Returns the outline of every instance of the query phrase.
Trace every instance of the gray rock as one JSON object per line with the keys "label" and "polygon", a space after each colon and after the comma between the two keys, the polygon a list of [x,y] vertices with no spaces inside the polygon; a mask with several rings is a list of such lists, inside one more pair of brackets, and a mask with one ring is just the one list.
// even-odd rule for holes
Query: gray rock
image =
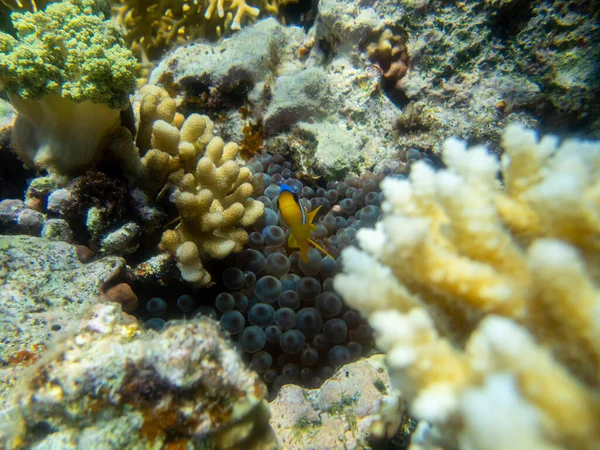
{"label": "gray rock", "polygon": [[199,42],[185,47],[178,48],[166,56],[152,73],[149,79],[149,83],[158,84],[167,76],[184,86],[198,86],[213,87],[219,91],[220,95],[234,93],[249,88],[272,72],[274,66],[273,55],[285,52],[286,48],[284,29],[275,19],[270,18],[259,22],[251,27],[247,27],[232,37],[215,44]]}
{"label": "gray rock", "polygon": [[71,200],[72,196],[71,192],[68,189],[62,188],[58,189],[50,194],[47,199],[47,207],[48,211],[55,213],[60,213],[67,201]]}
{"label": "gray rock", "polygon": [[312,118],[324,118],[331,108],[330,98],[329,80],[325,72],[321,69],[312,67],[290,75],[282,76],[277,79],[273,93],[273,97],[265,116],[264,123],[266,132],[271,135],[288,130],[292,124]]}
{"label": "gray rock", "polygon": [[100,253],[108,255],[129,254],[133,253],[138,249],[139,245],[138,239],[141,231],[140,226],[132,221],[122,226],[118,229],[106,235],[100,242]]}
{"label": "gray rock", "polygon": [[96,450],[109,448],[160,449],[175,441],[181,448],[248,449],[276,449],[275,436],[268,423],[269,409],[265,397],[267,390],[256,374],[247,369],[237,353],[223,335],[217,322],[207,319],[171,323],[161,333],[142,328],[135,319],[125,314],[115,304],[101,304],[93,307],[85,314],[75,333],[63,336],[13,392],[13,403],[20,406],[7,412],[6,433],[0,440],[0,445],[18,441],[24,446],[42,449],[72,447]]}
{"label": "gray rock", "polygon": [[0,201],[0,232],[6,232],[38,236],[46,218],[44,214],[28,208],[26,204],[22,201],[17,199],[8,199]]}
{"label": "gray rock", "polygon": [[357,135],[346,128],[345,124],[325,122],[309,123],[302,122],[298,124],[297,131],[300,135],[309,139],[313,139],[316,143],[316,147],[311,155],[306,156],[314,161],[314,166],[320,173],[324,173],[327,178],[332,179],[339,179],[343,177],[348,170],[353,171],[359,171],[359,165],[363,144]]}
{"label": "gray rock", "polygon": [[278,437],[283,448],[331,449],[335,448],[354,449],[370,448],[377,439],[388,439],[396,434],[403,419],[404,407],[397,393],[392,392],[381,354],[342,367],[318,389],[308,390],[295,385],[287,385],[282,388],[276,398],[271,403],[272,418],[271,425],[277,431]]}
{"label": "gray rock", "polygon": [[6,392],[19,376],[22,369],[42,354],[58,330],[67,329],[78,319],[83,309],[96,302],[101,293],[103,283],[125,270],[125,262],[122,258],[109,257],[85,264],[80,262],[76,247],[63,242],[54,242],[42,238],[22,236],[0,236],[0,343],[0,362],[0,410],[5,406]]}
{"label": "gray rock", "polygon": [[63,219],[48,219],[44,224],[41,232],[41,236],[49,240],[54,241],[61,241],[71,243],[75,242],[74,241],[73,233],[68,223]]}
{"label": "gray rock", "polygon": [[17,224],[18,218],[21,213],[27,209],[27,207],[23,201],[16,199],[7,199],[0,201],[0,226],[7,227],[13,226]]}
{"label": "gray rock", "polygon": [[19,215],[17,219],[17,227],[18,231],[24,234],[39,235],[44,223],[46,217],[44,214],[34,210],[28,209],[24,209]]}

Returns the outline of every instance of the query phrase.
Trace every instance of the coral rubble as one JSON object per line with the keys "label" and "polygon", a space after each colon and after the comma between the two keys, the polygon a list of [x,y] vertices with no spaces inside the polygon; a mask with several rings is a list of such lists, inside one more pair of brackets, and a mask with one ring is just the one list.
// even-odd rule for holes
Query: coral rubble
{"label": "coral rubble", "polygon": [[125,266],[124,260],[117,257],[108,257],[90,262],[85,247],[69,245],[63,242],[54,242],[37,237],[21,236],[0,236],[0,339],[2,343],[0,350],[0,410],[5,407],[7,391],[20,375],[26,353],[37,358],[51,343],[51,338],[57,331],[69,328],[79,318],[81,311],[97,301],[105,284],[121,274]]}
{"label": "coral rubble", "polygon": [[[597,240],[599,232],[600,142],[564,140],[549,135],[538,141],[535,133],[514,124],[506,129],[502,139],[504,154],[500,162],[482,146],[467,150],[465,143],[451,138],[444,143],[443,158],[448,168],[437,172],[422,162],[415,164],[409,180],[386,179],[382,184],[385,197],[383,219],[374,230],[360,230],[357,235],[363,251],[351,247],[342,254],[343,273],[336,278],[335,285],[349,304],[366,314],[375,331],[377,346],[386,352],[392,382],[410,402],[412,414],[440,428],[448,442],[459,442],[462,448],[549,448],[592,449],[600,445],[600,331],[599,312],[600,250]],[[500,169],[503,183],[496,177]]]}
{"label": "coral rubble", "polygon": [[99,449],[113,446],[119,448],[162,448],[169,445],[185,449],[189,445],[220,449],[276,449],[275,437],[268,424],[269,412],[265,399],[266,389],[257,377],[242,365],[237,353],[223,338],[217,324],[206,319],[173,324],[161,333],[150,330],[142,330],[135,319],[122,313],[118,305],[104,304],[90,309],[84,316],[77,331],[56,344],[31,370],[15,393],[13,400],[18,407],[8,413],[8,422],[3,421],[1,441],[4,448],[25,446]]}

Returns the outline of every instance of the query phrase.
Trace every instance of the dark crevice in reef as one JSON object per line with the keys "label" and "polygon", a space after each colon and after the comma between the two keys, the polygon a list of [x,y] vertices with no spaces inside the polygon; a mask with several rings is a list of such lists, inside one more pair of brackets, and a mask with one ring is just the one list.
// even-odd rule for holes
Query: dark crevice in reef
{"label": "dark crevice in reef", "polygon": [[23,164],[10,149],[10,133],[0,133],[0,201],[6,199],[22,199],[24,193],[27,189],[30,179],[36,175],[36,171],[26,169]]}
{"label": "dark crevice in reef", "polygon": [[301,1],[288,3],[280,6],[280,14],[285,19],[285,23],[289,25],[295,25],[302,26],[307,31],[314,24],[318,10],[318,0],[303,0]]}
{"label": "dark crevice in reef", "polygon": [[532,0],[517,0],[501,8],[494,12],[491,20],[490,27],[494,36],[505,42],[514,38],[520,32],[523,27],[531,18],[533,14],[533,4]]}
{"label": "dark crevice in reef", "polygon": [[[214,115],[215,110],[222,111],[232,109],[238,109],[246,104],[246,99],[253,86],[249,80],[241,80],[233,84],[219,88],[211,87],[209,80],[193,78],[181,79],[180,83],[185,93],[184,99],[182,105],[184,115],[188,115],[191,113],[210,114]],[[239,78],[239,77],[233,74],[233,78]]]}

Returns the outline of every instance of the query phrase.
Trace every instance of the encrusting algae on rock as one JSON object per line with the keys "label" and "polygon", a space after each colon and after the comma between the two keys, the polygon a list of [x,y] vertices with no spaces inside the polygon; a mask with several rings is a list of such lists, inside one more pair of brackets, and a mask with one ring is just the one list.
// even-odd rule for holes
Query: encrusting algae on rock
{"label": "encrusting algae on rock", "polygon": [[[363,251],[351,247],[342,253],[343,274],[336,276],[335,285],[348,303],[366,315],[375,331],[377,346],[387,353],[387,363],[393,385],[401,390],[416,418],[425,420],[441,430],[442,444],[471,448],[593,449],[600,445],[600,365],[599,274],[600,143],[572,140],[562,142],[550,135],[538,141],[535,133],[514,124],[506,129],[502,142],[505,152],[500,162],[482,146],[467,150],[464,143],[451,138],[444,143],[443,157],[448,169],[436,171],[422,163],[415,163],[409,180],[384,179],[384,216],[374,230],[361,230],[356,234]],[[497,179],[500,169],[503,185]]]}
{"label": "encrusting algae on rock", "polygon": [[269,411],[265,398],[267,390],[256,374],[246,369],[239,355],[225,339],[215,322],[205,319],[174,323],[161,333],[142,329],[135,319],[122,313],[117,305],[105,304],[92,307],[83,318],[78,330],[48,351],[22,380],[13,397],[14,407],[4,419],[0,431],[0,447],[5,448],[79,448],[94,449],[117,448],[144,449],[177,445],[181,448],[248,449],[277,449],[275,437],[268,423]]}

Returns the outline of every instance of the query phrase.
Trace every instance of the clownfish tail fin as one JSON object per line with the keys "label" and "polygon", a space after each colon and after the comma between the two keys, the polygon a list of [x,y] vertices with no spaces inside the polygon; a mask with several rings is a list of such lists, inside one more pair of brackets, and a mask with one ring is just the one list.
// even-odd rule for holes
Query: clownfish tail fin
{"label": "clownfish tail fin", "polygon": [[330,254],[322,247],[314,241],[312,239],[308,238],[308,242],[309,242],[316,248],[334,260],[336,259]]}

